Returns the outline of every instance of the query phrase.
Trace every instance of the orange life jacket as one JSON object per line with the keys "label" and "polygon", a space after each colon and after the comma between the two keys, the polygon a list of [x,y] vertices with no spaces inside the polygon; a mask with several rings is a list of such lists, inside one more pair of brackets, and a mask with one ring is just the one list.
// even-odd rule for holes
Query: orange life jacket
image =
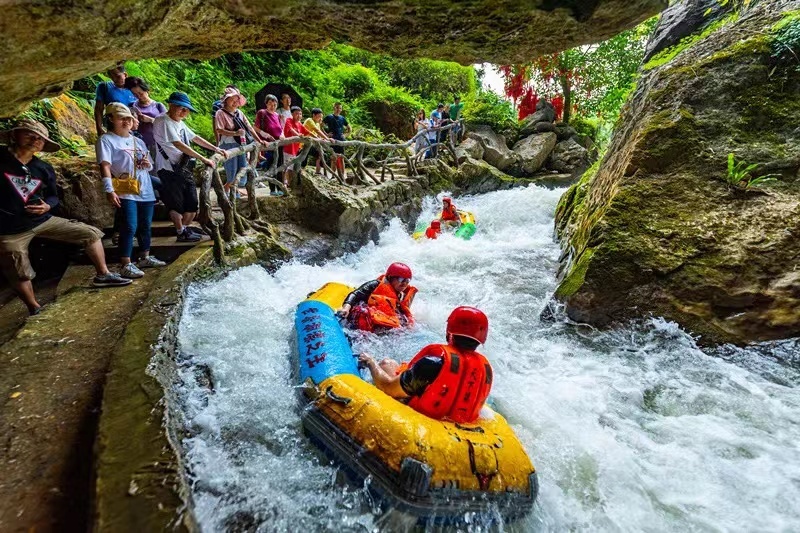
{"label": "orange life jacket", "polygon": [[367,304],[370,319],[373,327],[396,328],[413,324],[413,317],[410,310],[410,306],[417,291],[416,287],[410,286],[402,293],[402,297],[398,297],[397,293],[383,275],[377,278],[381,282],[369,297]]}
{"label": "orange life jacket", "polygon": [[457,211],[456,207],[451,203],[447,209],[443,209],[441,217],[441,220],[448,221],[461,221]]}
{"label": "orange life jacket", "polygon": [[436,230],[432,227],[428,227],[425,232],[425,236],[430,239],[437,239],[438,235],[442,232],[440,230]]}
{"label": "orange life jacket", "polygon": [[434,419],[446,418],[458,423],[468,423],[476,421],[481,409],[489,395],[493,379],[493,370],[488,360],[480,352],[460,350],[449,344],[434,344],[424,347],[409,363],[409,367],[424,357],[431,356],[441,357],[443,361],[442,369],[437,377],[425,390],[421,396],[413,396],[408,403],[413,409]]}

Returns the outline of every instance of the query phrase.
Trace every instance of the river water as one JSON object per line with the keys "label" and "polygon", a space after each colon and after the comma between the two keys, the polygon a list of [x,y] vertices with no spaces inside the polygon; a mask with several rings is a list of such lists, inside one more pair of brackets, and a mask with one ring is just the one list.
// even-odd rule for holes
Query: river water
{"label": "river water", "polygon": [[[480,230],[469,243],[447,235],[436,241],[414,242],[397,220],[380,236],[380,243],[319,266],[290,262],[272,274],[255,265],[236,271],[221,281],[192,285],[180,327],[181,369],[175,386],[188,435],[183,443],[197,518],[204,531],[372,531],[396,529],[371,512],[359,489],[342,483],[337,469],[322,458],[302,434],[293,381],[290,348],[295,304],[330,279],[356,285],[378,275],[393,260],[410,264],[419,293],[413,307],[419,325],[412,331],[377,339],[369,335],[356,341],[356,349],[407,360],[424,344],[441,341],[448,311],[459,304],[478,305],[490,318],[490,337],[482,351],[494,362],[495,378],[491,402],[508,418],[538,468],[541,490],[534,512],[523,522],[504,529],[516,531],[799,531],[800,525],[800,366],[797,341],[765,345],[745,350],[727,347],[708,354],[675,325],[656,318],[606,333],[561,321],[541,322],[538,315],[554,291],[558,247],[552,240],[553,210],[562,191],[531,187],[460,199],[458,206],[475,212]],[[433,215],[434,199],[428,200],[424,217]],[[210,374],[214,392],[205,385]]]}

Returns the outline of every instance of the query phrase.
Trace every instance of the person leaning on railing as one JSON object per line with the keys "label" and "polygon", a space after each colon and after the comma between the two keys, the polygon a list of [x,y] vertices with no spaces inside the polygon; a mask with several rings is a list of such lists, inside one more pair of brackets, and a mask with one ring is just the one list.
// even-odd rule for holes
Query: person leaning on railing
{"label": "person leaning on railing", "polygon": [[[303,124],[305,128],[312,137],[324,142],[330,139],[328,135],[323,131],[322,126],[323,111],[319,108],[313,108],[311,111],[311,117],[305,120]],[[315,175],[320,177],[324,153],[315,147],[311,148],[309,155],[304,164],[311,158],[316,159],[316,168]]]}
{"label": "person leaning on railing", "polygon": [[228,156],[227,152],[193,133],[183,121],[195,110],[192,106],[188,95],[182,92],[173,92],[167,101],[169,107],[167,113],[156,118],[154,122],[154,138],[157,150],[156,157],[156,170],[162,182],[161,198],[177,231],[177,240],[183,242],[198,242],[202,237],[202,230],[189,226],[196,216],[199,206],[196,185],[193,172],[196,160],[212,168],[216,166],[214,162],[195,151],[190,145],[193,143],[221,155],[226,160]]}
{"label": "person leaning on railing", "polygon": [[[283,138],[283,128],[280,115],[277,113],[278,101],[274,95],[268,94],[265,99],[265,108],[258,111],[255,120],[255,130],[260,139],[264,142],[273,142]],[[277,167],[283,166],[283,151],[280,147],[275,150],[265,152],[266,159],[265,166],[269,168],[274,165]],[[269,183],[270,193],[273,196],[281,196],[284,194],[271,182]],[[277,156],[277,162],[273,161]]]}
{"label": "person leaning on railing", "polygon": [[[248,139],[255,139],[257,135],[246,116],[239,108],[246,105],[247,100],[237,89],[228,87],[221,98],[222,106],[215,114],[214,123],[215,131],[218,137],[218,144],[220,148],[227,150],[235,149],[248,143]],[[235,185],[235,179],[241,169],[248,167],[247,154],[241,154],[226,160],[223,164],[226,174],[225,193],[238,184],[237,197],[246,196],[246,192],[243,188],[246,184],[246,176],[242,176],[239,183]]]}

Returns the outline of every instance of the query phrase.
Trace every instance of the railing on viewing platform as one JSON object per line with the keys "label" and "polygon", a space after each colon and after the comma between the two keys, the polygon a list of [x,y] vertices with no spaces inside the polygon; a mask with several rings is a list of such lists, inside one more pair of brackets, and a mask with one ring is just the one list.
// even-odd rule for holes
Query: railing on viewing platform
{"label": "railing on viewing platform", "polygon": [[[456,140],[459,130],[463,131],[463,121],[457,121],[443,126],[420,131],[408,141],[396,144],[386,143],[376,144],[358,140],[322,140],[306,136],[282,139],[267,143],[255,142],[227,151],[227,160],[218,154],[211,157],[215,167],[205,166],[200,172],[199,202],[200,206],[198,221],[213,240],[215,261],[223,263],[225,244],[233,241],[236,237],[245,235],[248,230],[268,231],[266,224],[261,221],[256,195],[256,185],[260,182],[270,183],[286,194],[290,194],[280,178],[285,170],[291,169],[300,180],[303,172],[303,164],[313,148],[321,155],[321,166],[344,186],[345,182],[343,174],[329,165],[337,155],[332,151],[332,146],[343,146],[346,152],[343,156],[349,177],[359,184],[368,186],[385,182],[388,174],[389,179],[396,179],[392,163],[405,163],[407,177],[419,176],[417,167],[424,158],[439,158],[446,154],[452,159],[453,165],[457,167]],[[242,177],[246,177],[249,213],[247,218],[238,213],[235,197],[237,188],[233,186],[226,193],[220,173],[220,163],[243,154],[247,154],[247,165],[240,170],[232,183],[238,184]],[[296,158],[279,165],[278,150],[298,142],[302,147]],[[224,217],[221,227],[212,214],[211,191],[212,187]],[[260,152],[273,152],[272,162],[266,170],[257,171]],[[420,138],[424,138],[424,148],[413,154],[411,149]],[[428,140],[428,134],[436,134],[436,141]],[[446,133],[446,139],[442,139],[442,132]]]}

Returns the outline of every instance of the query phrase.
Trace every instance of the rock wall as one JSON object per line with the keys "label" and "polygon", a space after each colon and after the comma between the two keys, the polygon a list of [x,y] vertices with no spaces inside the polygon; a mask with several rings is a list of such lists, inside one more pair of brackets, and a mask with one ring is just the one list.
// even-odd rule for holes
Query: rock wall
{"label": "rock wall", "polygon": [[[212,0],[125,0],[68,2],[47,0],[32,2],[13,2],[5,4],[0,22],[0,56],[4,58],[0,66],[0,116],[13,116],[29,101],[59,94],[75,80],[104,70],[121,60],[145,58],[206,58],[244,50],[317,49],[333,40],[400,57],[426,57],[459,61],[465,64],[483,62],[518,64],[540,55],[607,39],[666,8],[667,0],[594,0],[588,3],[571,0],[477,0],[463,3],[453,0],[338,0],[330,3],[311,0],[286,0],[282,2]],[[293,28],[287,40],[286,27]]]}
{"label": "rock wall", "polygon": [[[776,38],[790,26],[800,33],[800,1],[762,2],[742,15],[732,14],[697,28],[694,34],[655,55],[645,67],[636,92],[623,111],[620,124],[602,164],[590,170],[560,199],[555,226],[564,246],[561,266],[564,277],[555,294],[573,320],[601,326],[624,320],[655,315],[676,321],[708,343],[745,343],[800,335],[800,126],[800,70],[795,54],[777,54]],[[734,153],[737,161],[760,164],[754,174],[778,173],[781,179],[749,193],[735,190],[726,183],[728,153]],[[692,14],[681,2],[670,8]]]}

